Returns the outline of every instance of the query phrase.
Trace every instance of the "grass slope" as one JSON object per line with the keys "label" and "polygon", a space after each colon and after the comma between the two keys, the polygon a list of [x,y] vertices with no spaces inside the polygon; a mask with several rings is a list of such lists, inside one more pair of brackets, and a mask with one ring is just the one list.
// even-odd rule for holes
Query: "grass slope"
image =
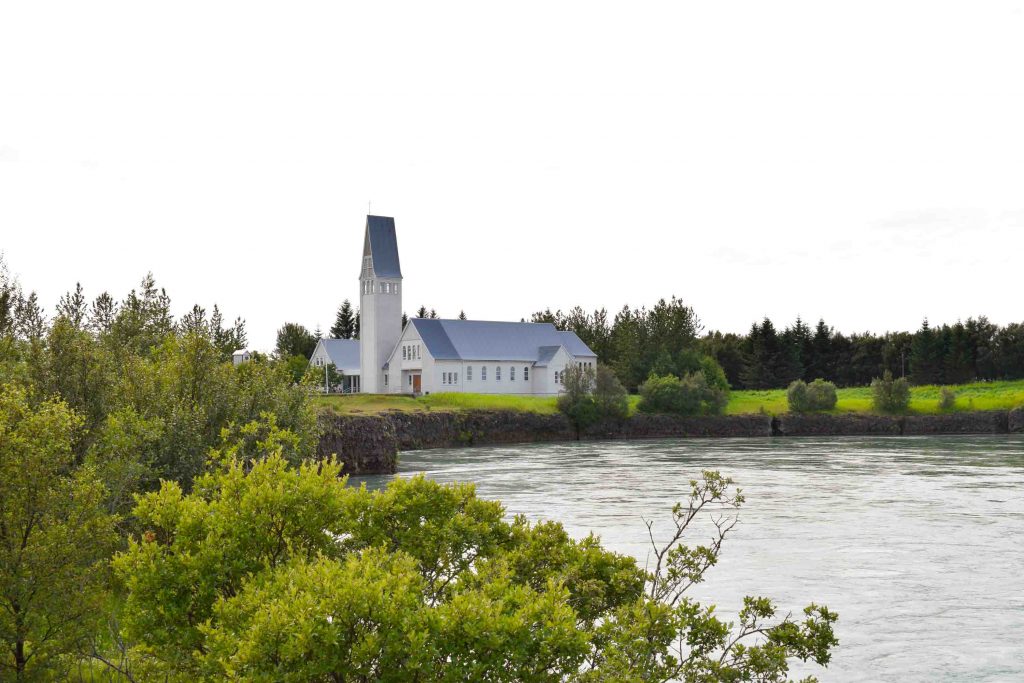
{"label": "grass slope", "polygon": [[[493,410],[512,410],[549,414],[557,411],[554,397],[442,393],[423,396],[415,399],[407,396],[360,394],[345,396],[316,397],[317,403],[341,414],[374,414],[389,410],[412,412],[435,410],[456,411],[476,409]],[[1024,404],[1024,380],[1000,382],[980,382],[951,387],[957,394],[955,411],[1010,409]],[[765,412],[771,414],[782,414],[788,411],[785,389],[761,391],[732,391],[725,414],[747,414]],[[870,387],[838,389],[838,403],[833,413],[872,412]],[[912,387],[910,412],[921,414],[939,413],[940,386],[935,386]],[[634,411],[639,397],[632,396],[631,405]]]}

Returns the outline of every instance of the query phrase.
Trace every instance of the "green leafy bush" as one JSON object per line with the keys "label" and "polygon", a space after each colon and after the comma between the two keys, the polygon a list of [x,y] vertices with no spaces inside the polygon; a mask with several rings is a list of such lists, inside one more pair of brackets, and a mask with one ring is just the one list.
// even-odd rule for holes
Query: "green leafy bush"
{"label": "green leafy bush", "polygon": [[894,379],[891,372],[886,370],[882,378],[875,378],[871,384],[873,396],[873,406],[877,411],[889,413],[903,412],[908,408],[910,396],[910,386],[905,378]]}
{"label": "green leafy bush", "polygon": [[807,385],[803,380],[795,380],[789,386],[787,390],[787,400],[790,412],[809,412],[811,409],[809,403]]}
{"label": "green leafy bush", "polygon": [[680,378],[672,376],[660,376],[652,375],[640,388],[641,397],[638,406],[639,411],[650,413],[667,413],[685,415],[710,414],[720,414],[728,402],[728,391],[719,387],[710,385],[703,372],[695,372]]}
{"label": "green leafy bush", "polygon": [[578,436],[580,432],[599,420],[600,416],[592,392],[595,380],[594,371],[588,368],[584,369],[576,365],[568,365],[562,372],[562,382],[563,390],[557,399],[557,408],[568,418],[575,428]]}
{"label": "green leafy bush", "polygon": [[808,397],[813,410],[830,410],[836,407],[837,401],[837,393],[836,386],[832,383],[819,378],[815,380],[808,385]]}
{"label": "green leafy bush", "polygon": [[807,412],[824,411],[833,409],[837,402],[837,394],[835,385],[822,379],[817,379],[808,385],[800,379],[791,383],[787,391],[787,398],[790,411],[795,412]]}

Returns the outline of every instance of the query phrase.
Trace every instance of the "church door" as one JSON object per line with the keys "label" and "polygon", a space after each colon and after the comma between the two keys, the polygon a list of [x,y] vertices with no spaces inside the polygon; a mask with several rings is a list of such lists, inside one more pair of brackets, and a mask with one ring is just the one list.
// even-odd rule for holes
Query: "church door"
{"label": "church door", "polygon": [[413,380],[413,391],[416,395],[421,393],[421,374],[416,374],[412,376]]}

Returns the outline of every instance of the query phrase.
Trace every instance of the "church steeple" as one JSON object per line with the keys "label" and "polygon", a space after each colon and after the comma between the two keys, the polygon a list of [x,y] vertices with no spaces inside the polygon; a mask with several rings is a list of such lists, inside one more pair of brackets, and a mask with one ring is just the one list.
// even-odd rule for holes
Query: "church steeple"
{"label": "church steeple", "polygon": [[367,219],[360,273],[360,339],[361,385],[363,392],[384,393],[392,389],[387,386],[383,366],[401,336],[401,286],[402,280],[394,219],[390,217],[368,215]]}

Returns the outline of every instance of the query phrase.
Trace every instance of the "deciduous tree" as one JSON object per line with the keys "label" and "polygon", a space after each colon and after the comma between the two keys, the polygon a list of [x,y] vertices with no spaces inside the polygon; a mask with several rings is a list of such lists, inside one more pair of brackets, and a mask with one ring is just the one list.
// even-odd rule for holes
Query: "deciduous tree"
{"label": "deciduous tree", "polygon": [[26,391],[16,385],[0,386],[0,643],[0,676],[7,680],[36,680],[46,676],[61,677],[61,657],[82,647],[99,623],[103,598],[104,564],[113,546],[115,518],[103,509],[105,490],[91,467],[75,468],[71,445],[81,421],[62,401],[48,400],[33,406]]}

